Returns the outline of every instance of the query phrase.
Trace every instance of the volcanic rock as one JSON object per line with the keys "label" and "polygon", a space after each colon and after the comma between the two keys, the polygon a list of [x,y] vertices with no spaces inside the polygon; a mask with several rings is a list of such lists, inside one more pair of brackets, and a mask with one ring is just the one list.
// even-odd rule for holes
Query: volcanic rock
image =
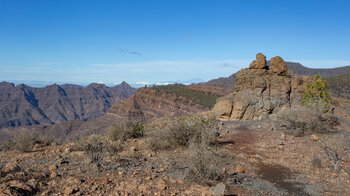
{"label": "volcanic rock", "polygon": [[286,62],[279,56],[277,56],[272,58],[271,57],[269,69],[270,70],[278,74],[279,75],[286,75],[288,70]]}
{"label": "volcanic rock", "polygon": [[265,64],[266,60],[265,56],[259,53],[255,62],[250,65],[249,69],[243,69],[237,73],[233,93],[217,100],[217,102],[212,111],[219,116],[220,120],[241,120],[245,121],[250,120],[256,120],[278,112],[295,104],[299,103],[302,97],[302,92],[304,91],[310,77],[292,77],[287,75],[288,70],[284,61],[281,57],[274,57],[271,61],[271,66],[265,68]]}
{"label": "volcanic rock", "polygon": [[249,68],[252,69],[266,69],[267,65],[266,67],[267,62],[266,60],[266,56],[261,53],[258,53],[256,56],[256,60],[255,60],[250,64]]}

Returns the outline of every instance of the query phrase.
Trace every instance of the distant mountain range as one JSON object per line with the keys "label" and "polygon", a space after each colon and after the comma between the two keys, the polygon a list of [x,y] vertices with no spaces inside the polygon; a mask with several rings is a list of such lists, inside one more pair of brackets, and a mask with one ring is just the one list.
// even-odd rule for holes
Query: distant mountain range
{"label": "distant mountain range", "polygon": [[[310,75],[308,76],[319,74],[323,77],[324,77],[328,78],[337,76],[346,73],[350,73],[350,66],[338,67],[339,68],[321,69],[307,68],[299,63],[289,62],[287,62],[287,66],[289,70],[291,75]],[[225,87],[226,88],[233,88],[234,82],[236,77],[236,73],[234,73],[228,77],[223,77],[216,79],[211,80],[206,83],[208,85]]]}
{"label": "distant mountain range", "polygon": [[85,87],[72,84],[59,85],[55,84],[41,88],[34,88],[23,84],[15,86],[13,83],[1,82],[0,85],[0,128],[13,126],[17,126],[41,124],[53,124],[75,119],[79,119],[84,121],[97,118],[101,116],[116,102],[126,99],[135,93],[136,93],[137,89],[133,88],[125,82],[112,87],[107,87],[106,85],[93,83]]}

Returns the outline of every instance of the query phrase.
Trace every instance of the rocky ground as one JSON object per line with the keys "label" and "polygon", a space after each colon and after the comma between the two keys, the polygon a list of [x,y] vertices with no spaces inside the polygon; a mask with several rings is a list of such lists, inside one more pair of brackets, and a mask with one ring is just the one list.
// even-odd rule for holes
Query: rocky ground
{"label": "rocky ground", "polygon": [[[256,123],[225,123],[221,129],[222,135],[220,150],[225,151],[230,158],[220,172],[225,173],[225,178],[217,181],[197,182],[188,180],[181,175],[181,171],[174,171],[171,165],[171,158],[177,153],[187,153],[180,150],[155,152],[148,149],[147,144],[148,137],[128,140],[125,145],[125,150],[115,155],[105,155],[98,171],[85,152],[79,149],[79,145],[72,143],[43,147],[37,146],[29,153],[20,153],[16,151],[0,152],[0,159],[1,174],[0,183],[0,195],[224,195],[350,195],[350,159],[346,159],[342,162],[340,170],[334,171],[331,166],[324,158],[324,153],[319,144],[320,136],[315,136],[294,137],[282,134],[281,132],[268,130],[262,127],[263,122]],[[320,162],[315,165],[314,158],[319,158]],[[337,133],[344,136],[348,133]]]}

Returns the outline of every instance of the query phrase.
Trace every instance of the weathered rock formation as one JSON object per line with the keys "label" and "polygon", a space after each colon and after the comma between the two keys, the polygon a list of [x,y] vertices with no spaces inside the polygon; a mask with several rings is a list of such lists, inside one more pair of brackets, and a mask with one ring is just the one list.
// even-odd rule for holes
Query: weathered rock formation
{"label": "weathered rock formation", "polygon": [[233,93],[227,96],[218,99],[217,103],[212,110],[223,120],[251,120],[260,119],[269,115],[277,112],[300,102],[301,97],[309,77],[304,77],[300,76],[296,77],[292,77],[288,75],[288,69],[284,60],[279,56],[272,58],[270,66],[267,66],[266,61],[266,57],[260,53],[256,55],[256,60],[251,63],[249,67],[238,72],[236,76]]}
{"label": "weathered rock formation", "polygon": [[255,60],[250,64],[249,68],[254,69],[265,69],[266,67],[266,56],[261,53],[258,53],[256,56],[256,60]]}

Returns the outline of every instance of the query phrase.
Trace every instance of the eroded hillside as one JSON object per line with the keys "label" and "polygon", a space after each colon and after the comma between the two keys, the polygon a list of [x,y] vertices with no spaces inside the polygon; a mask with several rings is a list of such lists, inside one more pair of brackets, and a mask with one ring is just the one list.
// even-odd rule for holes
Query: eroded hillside
{"label": "eroded hillside", "polygon": [[122,119],[150,119],[154,117],[168,116],[189,114],[206,111],[210,110],[215,103],[216,99],[227,94],[231,91],[220,87],[215,87],[203,85],[191,85],[187,86],[178,84],[175,85],[159,86],[144,88],[140,88],[137,93],[126,100],[121,102],[115,103],[108,112],[107,114],[113,115]]}

